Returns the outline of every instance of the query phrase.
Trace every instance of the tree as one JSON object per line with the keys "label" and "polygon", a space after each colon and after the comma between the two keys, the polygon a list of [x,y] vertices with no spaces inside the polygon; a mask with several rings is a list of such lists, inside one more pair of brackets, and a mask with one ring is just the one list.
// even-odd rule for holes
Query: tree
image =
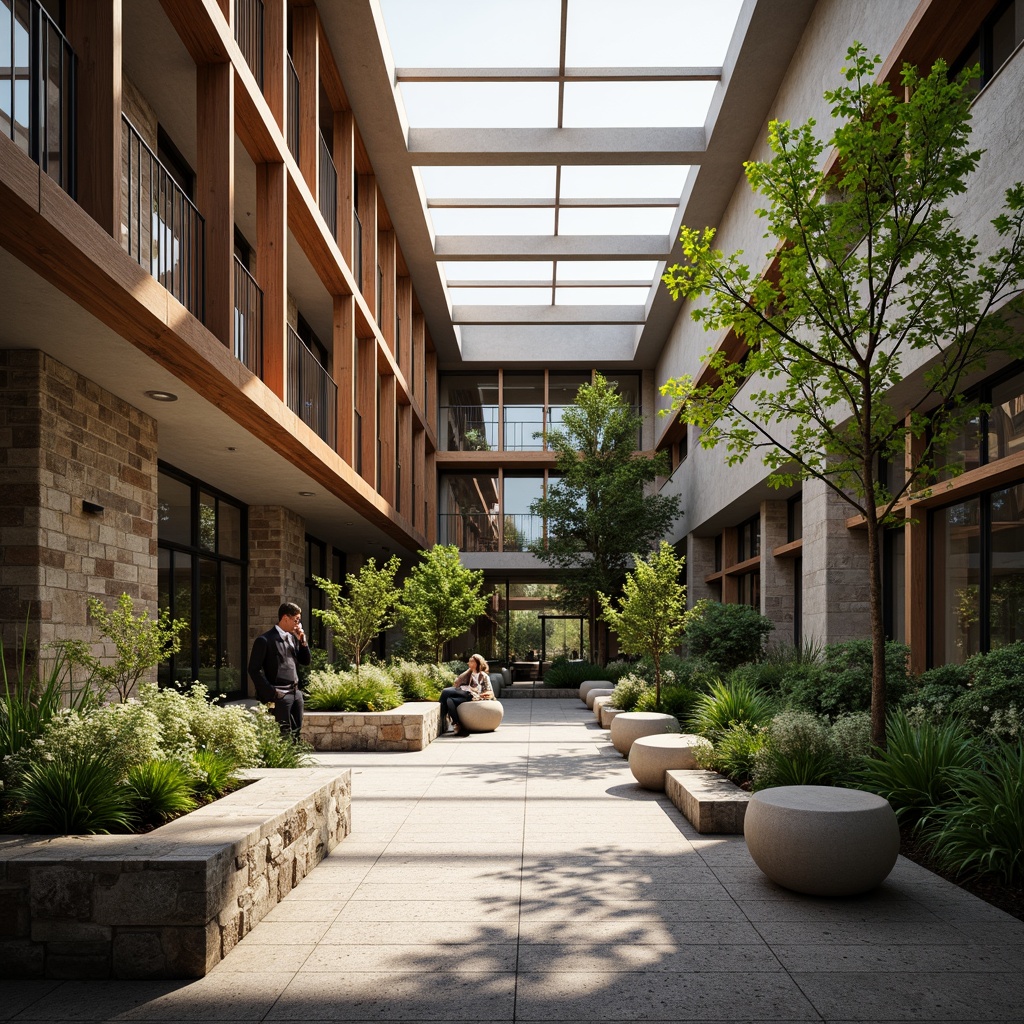
{"label": "tree", "polygon": [[573,612],[587,611],[591,650],[602,664],[606,657],[604,638],[597,628],[598,592],[617,592],[633,551],[650,550],[680,516],[679,497],[645,493],[644,486],[668,472],[666,452],[646,456],[637,452],[641,418],[625,402],[615,385],[596,373],[594,383],[580,387],[574,405],[563,410],[563,427],[548,433],[548,446],[557,453],[556,471],[559,477],[550,482],[546,496],[532,503],[531,511],[547,520],[547,541],[537,540],[530,548],[545,562],[561,570],[560,587],[564,609]]}
{"label": "tree", "polygon": [[671,545],[662,540],[658,549],[646,560],[634,554],[634,569],[627,574],[617,611],[605,593],[598,593],[603,618],[617,634],[621,649],[628,654],[649,655],[654,663],[657,708],[661,706],[661,676],[660,665],[662,656],[680,643],[684,631],[685,585],[678,580],[685,562],[685,557],[677,557]]}
{"label": "tree", "polygon": [[336,653],[341,650],[351,659],[358,677],[362,654],[375,637],[395,623],[395,609],[399,596],[395,586],[395,578],[400,566],[399,557],[393,556],[378,570],[374,558],[369,558],[356,574],[346,573],[347,595],[343,597],[341,584],[317,576],[313,577],[314,582],[327,596],[330,603],[330,609],[313,609],[311,613],[332,631],[332,643]]}
{"label": "tree", "polygon": [[113,664],[104,664],[92,654],[88,644],[83,641],[65,641],[60,645],[70,663],[82,665],[90,672],[92,682],[97,685],[102,696],[113,687],[122,702],[127,700],[142,675],[179,651],[181,644],[180,633],[188,627],[187,619],[171,620],[168,608],[161,611],[156,619],[151,619],[148,608],[136,617],[132,597],[123,592],[110,612],[98,598],[90,597],[87,602],[89,616],[99,627],[100,636],[111,641],[117,651]]}
{"label": "tree", "polygon": [[[708,299],[691,314],[709,330],[732,330],[747,346],[746,358],[735,363],[721,351],[709,355],[704,382],[681,376],[662,387],[685,422],[700,426],[705,449],[724,444],[730,466],[758,451],[776,488],[810,477],[823,482],[866,519],[872,649],[872,739],[881,747],[885,741],[884,637],[879,553],[882,527],[904,524],[902,500],[957,469],[944,454],[950,441],[979,408],[961,398],[965,380],[997,353],[1017,354],[1021,347],[1005,314],[1020,291],[1023,261],[1024,186],[1018,183],[1007,191],[1005,209],[993,220],[999,248],[984,258],[977,237],[965,237],[946,206],[949,199],[964,192],[982,153],[968,148],[971,68],[950,81],[941,60],[926,76],[905,65],[898,96],[887,82],[873,79],[880,60],[855,43],[847,53],[846,83],[826,94],[836,125],[828,140],[818,139],[813,120],[795,128],[788,122],[769,123],[770,160],[746,164],[747,181],[763,198],[774,269],[759,277],[739,257],[711,249],[713,230],[681,229],[684,263],[670,268],[663,277],[674,298]],[[907,466],[903,476],[890,484],[877,476],[879,459]],[[912,387],[890,392],[903,379],[905,362],[925,369]],[[754,385],[737,394],[750,377]]]}
{"label": "tree", "polygon": [[463,568],[456,545],[435,545],[429,550],[420,550],[421,560],[413,569],[404,584],[398,608],[401,622],[407,636],[415,648],[422,654],[429,654],[436,664],[440,664],[444,644],[468,630],[485,610],[487,601],[481,594],[484,573]]}

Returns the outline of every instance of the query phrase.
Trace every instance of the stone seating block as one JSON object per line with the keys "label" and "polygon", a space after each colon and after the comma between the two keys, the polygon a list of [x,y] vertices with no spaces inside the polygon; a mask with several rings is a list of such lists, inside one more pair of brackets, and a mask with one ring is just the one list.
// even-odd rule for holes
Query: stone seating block
{"label": "stone seating block", "polygon": [[600,716],[601,708],[607,705],[612,699],[611,695],[600,695],[594,699],[593,705],[592,709],[596,718],[600,721]]}
{"label": "stone seating block", "polygon": [[681,728],[677,719],[671,715],[653,712],[625,712],[612,719],[610,733],[612,742],[616,750],[624,756],[628,756],[632,743],[641,736],[681,732]]}
{"label": "stone seating block", "polygon": [[699,833],[743,834],[743,822],[751,796],[732,782],[713,771],[695,769],[691,770],[667,770],[665,774],[665,793]]}
{"label": "stone seating block", "polygon": [[470,732],[493,732],[498,728],[503,718],[503,707],[500,701],[494,700],[483,700],[479,701],[466,701],[457,706],[457,711],[460,725]]}
{"label": "stone seating block", "polygon": [[602,729],[610,729],[612,720],[618,715],[623,713],[622,709],[616,708],[605,703],[600,705],[600,725]]}
{"label": "stone seating block", "polygon": [[820,896],[843,896],[864,893],[879,886],[893,869],[899,853],[900,837],[896,815],[887,801],[880,796],[856,790],[823,786],[787,786],[766,789],[752,795],[744,825],[745,842],[756,865],[774,882],[793,891]]}
{"label": "stone seating block", "polygon": [[695,769],[694,746],[701,741],[699,736],[669,733],[661,735],[641,736],[634,741],[629,752],[629,767],[634,777],[643,788],[658,791],[665,790],[665,774],[667,770]]}
{"label": "stone seating block", "polygon": [[609,696],[614,692],[614,687],[594,687],[588,691],[585,698],[585,702],[588,708],[592,710],[597,697],[602,696]]}
{"label": "stone seating block", "polygon": [[600,688],[605,689],[612,685],[609,680],[589,680],[582,683],[579,688],[579,696],[581,700],[586,701],[587,693],[594,688]]}

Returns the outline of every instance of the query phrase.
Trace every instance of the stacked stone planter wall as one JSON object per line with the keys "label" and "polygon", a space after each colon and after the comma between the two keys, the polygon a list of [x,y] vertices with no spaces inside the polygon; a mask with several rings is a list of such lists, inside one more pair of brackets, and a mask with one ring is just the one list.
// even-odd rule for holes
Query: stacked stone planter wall
{"label": "stacked stone planter wall", "polygon": [[415,702],[404,704],[394,710],[383,712],[304,712],[302,737],[318,751],[414,751],[425,749],[438,735],[440,726],[440,705],[436,702]]}
{"label": "stacked stone planter wall", "polygon": [[201,978],[350,832],[351,771],[313,767],[309,769],[262,769],[246,773],[252,784],[145,835],[57,837],[11,836],[0,840],[0,978]]}

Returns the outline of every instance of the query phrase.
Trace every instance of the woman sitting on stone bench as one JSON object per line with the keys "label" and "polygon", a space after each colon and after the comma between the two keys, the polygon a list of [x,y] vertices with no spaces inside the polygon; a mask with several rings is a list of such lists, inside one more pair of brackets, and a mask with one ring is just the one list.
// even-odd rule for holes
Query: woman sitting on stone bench
{"label": "woman sitting on stone bench", "polygon": [[440,695],[441,717],[439,735],[447,733],[448,718],[450,718],[456,736],[467,736],[470,732],[460,725],[457,709],[459,704],[469,701],[495,699],[488,673],[488,664],[480,654],[472,654],[469,659],[469,668],[457,677],[454,685],[443,690]]}

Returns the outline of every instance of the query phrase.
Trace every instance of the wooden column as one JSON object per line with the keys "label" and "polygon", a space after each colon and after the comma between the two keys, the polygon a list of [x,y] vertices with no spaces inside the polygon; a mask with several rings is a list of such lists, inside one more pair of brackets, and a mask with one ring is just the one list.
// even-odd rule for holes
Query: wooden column
{"label": "wooden column", "polygon": [[413,325],[412,303],[413,295],[411,279],[403,276],[396,279],[396,299],[397,315],[400,321],[400,330],[397,345],[396,359],[405,379],[407,388],[412,389],[412,382],[410,376],[411,352]]}
{"label": "wooden column", "polygon": [[[736,528],[729,528],[723,531],[722,554],[722,566],[724,570],[737,562],[738,547],[738,532]],[[739,590],[737,577],[724,575],[722,579],[722,602],[726,604],[737,603]]]}
{"label": "wooden column", "polygon": [[352,271],[354,278],[358,284],[358,275],[354,263],[354,231],[353,214],[354,204],[354,119],[350,111],[344,110],[336,114],[334,121],[334,156],[337,172],[337,205],[338,233],[337,242],[343,258]]}
{"label": "wooden column", "polygon": [[397,409],[398,416],[397,431],[398,461],[401,467],[400,485],[396,494],[396,507],[411,521],[413,517],[413,426],[412,407],[408,404],[398,404]]}
{"label": "wooden column", "polygon": [[354,298],[350,295],[334,296],[332,360],[333,370],[332,375],[338,386],[337,399],[338,453],[349,465],[354,465],[354,446],[355,368]]}
{"label": "wooden column", "polygon": [[205,220],[205,262],[206,268],[205,323],[214,335],[230,348],[233,343],[234,298],[234,75],[230,64],[211,64],[197,67],[197,171],[196,204]]}
{"label": "wooden column", "polygon": [[264,76],[263,93],[279,129],[283,132],[285,123],[285,107],[287,91],[286,80],[287,0],[264,0]]}
{"label": "wooden column", "polygon": [[425,451],[426,433],[422,427],[414,428],[413,441],[413,469],[412,512],[410,516],[413,526],[425,532],[424,486],[425,472]]}
{"label": "wooden column", "polygon": [[279,398],[284,399],[285,353],[285,334],[287,310],[287,194],[285,167],[283,163],[265,164],[257,164],[257,280],[264,293],[263,326],[263,380]]}
{"label": "wooden column", "polygon": [[396,377],[391,373],[381,376],[380,401],[380,448],[381,452],[380,493],[391,505],[395,505],[397,444],[396,440]]}
{"label": "wooden column", "polygon": [[395,353],[396,279],[396,252],[394,230],[379,232],[378,249],[378,264],[381,270],[381,281],[382,295],[380,300],[381,314],[379,328],[389,349]]}
{"label": "wooden column", "polygon": [[122,0],[95,0],[89,3],[80,2],[67,4],[67,37],[76,55],[77,76],[76,81],[77,120],[76,133],[77,202],[110,235],[121,243],[122,111]]}
{"label": "wooden column", "polygon": [[[909,504],[905,512],[908,523],[905,527],[904,557],[905,565],[904,593],[902,597],[904,604],[905,643],[910,647],[910,659],[909,668],[912,673],[919,674],[927,668],[928,655],[927,642],[927,510]],[[918,463],[922,455],[925,443],[924,438],[914,438],[909,432],[906,436],[907,468]]]}
{"label": "wooden column", "polygon": [[377,267],[377,186],[373,175],[359,175],[359,206],[358,213],[362,226],[362,265],[357,276],[357,283],[361,282],[361,292],[371,315],[376,315]]}
{"label": "wooden column", "polygon": [[377,384],[377,342],[375,338],[357,338],[359,374],[355,385],[358,411],[361,417],[361,475],[371,486],[376,487],[376,406]]}
{"label": "wooden column", "polygon": [[421,410],[425,412],[423,408],[423,378],[425,363],[425,316],[417,311],[413,316],[411,346],[410,384],[411,392],[419,404]]}
{"label": "wooden column", "polygon": [[298,166],[316,202],[318,200],[317,171],[319,144],[319,75],[317,17],[316,7],[311,6],[293,7],[293,60],[299,84],[299,143]]}
{"label": "wooden column", "polygon": [[424,480],[423,484],[425,511],[426,520],[423,526],[423,530],[426,536],[428,546],[432,546],[437,540],[437,490],[436,467],[436,455],[434,451],[429,451],[425,457]]}
{"label": "wooden column", "polygon": [[437,353],[431,350],[426,352],[424,361],[425,371],[424,387],[425,391],[423,398],[425,407],[424,411],[428,423],[436,424],[438,419],[437,398]]}

